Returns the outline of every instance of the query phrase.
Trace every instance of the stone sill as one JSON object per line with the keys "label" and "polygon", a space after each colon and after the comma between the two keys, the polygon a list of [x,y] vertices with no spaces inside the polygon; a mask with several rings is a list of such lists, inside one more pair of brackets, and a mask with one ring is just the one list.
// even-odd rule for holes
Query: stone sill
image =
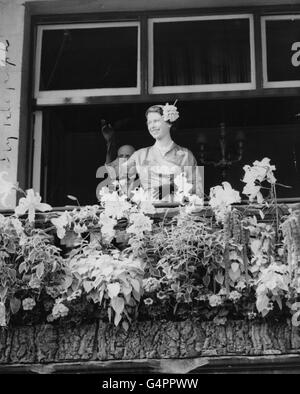
{"label": "stone sill", "polygon": [[234,356],[204,357],[185,359],[158,359],[99,361],[72,362],[41,364],[0,364],[0,373],[55,374],[122,374],[126,373],[135,374],[214,374],[222,373],[231,374],[271,374],[283,374],[300,373],[300,356],[296,354],[288,354],[284,355],[254,356],[242,357],[244,356]]}

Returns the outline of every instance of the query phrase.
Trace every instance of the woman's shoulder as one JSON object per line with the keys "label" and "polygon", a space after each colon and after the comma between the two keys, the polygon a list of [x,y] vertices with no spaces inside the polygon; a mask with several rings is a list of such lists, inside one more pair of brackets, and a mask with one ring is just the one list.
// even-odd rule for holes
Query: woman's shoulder
{"label": "woman's shoulder", "polygon": [[146,148],[141,148],[135,151],[132,156],[135,159],[144,158],[147,154],[150,148],[151,147],[144,147]]}
{"label": "woman's shoulder", "polygon": [[143,147],[145,148],[141,148],[135,151],[135,154],[142,154],[147,152],[147,150],[151,147]]}

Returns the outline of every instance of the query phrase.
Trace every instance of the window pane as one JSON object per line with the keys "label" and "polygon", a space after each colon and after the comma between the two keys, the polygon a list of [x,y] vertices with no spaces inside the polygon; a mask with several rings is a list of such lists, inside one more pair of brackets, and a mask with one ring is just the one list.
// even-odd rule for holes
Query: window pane
{"label": "window pane", "polygon": [[173,22],[154,23],[154,86],[195,85],[209,84],[242,83],[251,82],[250,49],[249,19],[230,19],[228,20],[217,20]]}
{"label": "window pane", "polygon": [[56,90],[102,88],[112,88],[137,87],[137,62],[138,40],[138,26],[128,26],[126,27],[113,27],[78,29],[44,30],[42,40],[40,90]]}
{"label": "window pane", "polygon": [[300,20],[295,19],[293,20],[266,20],[266,27],[267,49],[267,61],[268,81],[289,81],[300,80]]}

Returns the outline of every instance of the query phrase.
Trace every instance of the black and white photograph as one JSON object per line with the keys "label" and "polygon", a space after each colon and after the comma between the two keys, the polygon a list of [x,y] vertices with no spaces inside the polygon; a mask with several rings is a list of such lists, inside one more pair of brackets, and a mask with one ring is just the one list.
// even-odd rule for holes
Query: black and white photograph
{"label": "black and white photograph", "polygon": [[[66,379],[71,375],[92,375],[92,380],[83,382],[85,389],[98,391],[202,390],[204,374],[300,374],[300,0],[0,0],[0,375],[52,375],[65,375],[66,383],[76,387],[79,380]],[[22,379],[12,383],[22,385]]]}

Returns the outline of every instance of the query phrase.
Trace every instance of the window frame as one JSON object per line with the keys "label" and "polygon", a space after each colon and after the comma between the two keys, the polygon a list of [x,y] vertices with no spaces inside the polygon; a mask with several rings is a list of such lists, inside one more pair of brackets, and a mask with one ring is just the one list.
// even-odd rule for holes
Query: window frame
{"label": "window frame", "polygon": [[[123,95],[134,95],[141,94],[141,24],[139,20],[135,21],[114,22],[80,23],[57,24],[45,25],[37,25],[37,38],[35,58],[34,99],[35,97],[37,105],[48,105],[61,104],[65,101],[71,102],[73,104],[84,104],[88,97],[118,96]],[[82,89],[54,90],[50,90],[44,91],[39,89],[41,66],[42,42],[43,31],[48,30],[78,29],[101,28],[112,28],[116,27],[121,28],[131,26],[137,27],[137,86],[128,88],[104,88]]]}
{"label": "window frame", "polygon": [[[149,72],[148,77],[148,94],[154,94],[179,93],[215,92],[225,91],[256,90],[256,73],[255,50],[254,23],[254,16],[251,12],[246,14],[241,14],[198,16],[169,17],[149,18],[148,21],[148,68]],[[244,83],[205,84],[199,85],[187,85],[165,86],[159,86],[157,87],[153,86],[154,78],[154,46],[153,27],[154,23],[189,21],[206,20],[227,20],[230,19],[249,19],[250,57],[250,71],[251,81]]]}
{"label": "window frame", "polygon": [[300,80],[286,81],[271,81],[273,82],[268,81],[267,60],[267,47],[266,24],[266,20],[281,20],[300,19],[300,14],[289,14],[287,15],[265,15],[261,17],[260,22],[261,26],[262,52],[262,59],[263,81],[263,88],[283,88],[292,87],[292,88],[300,86]]}

